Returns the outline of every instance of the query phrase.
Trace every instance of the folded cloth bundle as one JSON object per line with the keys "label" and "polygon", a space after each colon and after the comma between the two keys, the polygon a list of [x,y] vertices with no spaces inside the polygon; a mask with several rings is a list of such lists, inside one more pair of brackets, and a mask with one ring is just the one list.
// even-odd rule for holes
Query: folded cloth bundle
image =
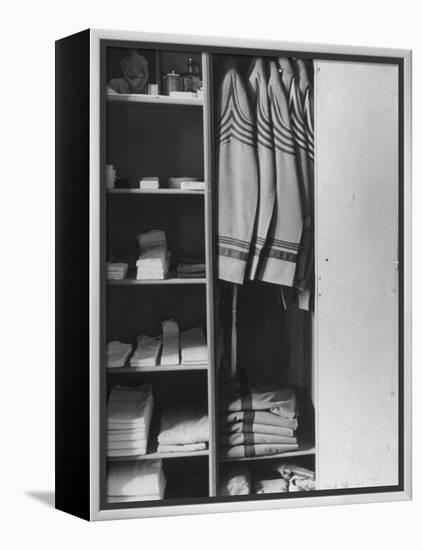
{"label": "folded cloth bundle", "polygon": [[159,354],[161,350],[162,342],[161,336],[152,337],[147,335],[141,335],[138,340],[136,349],[130,360],[130,367],[149,367],[158,365]]}
{"label": "folded cloth bundle", "polygon": [[228,446],[239,445],[272,444],[297,444],[297,441],[296,437],[285,436],[276,434],[257,433],[253,432],[246,432],[227,434],[222,434],[220,438],[221,443],[224,447]]}
{"label": "folded cloth bundle", "polygon": [[288,437],[293,437],[295,432],[291,429],[280,426],[268,425],[264,424],[252,423],[237,422],[232,424],[227,424],[222,427],[221,432],[226,434],[241,433],[250,433],[259,434],[276,435]]}
{"label": "folded cloth bundle", "polygon": [[204,441],[203,443],[181,444],[176,445],[172,445],[160,444],[159,447],[160,452],[193,452],[205,450],[207,449],[207,445]]}
{"label": "folded cloth bundle", "polygon": [[[158,450],[159,452],[165,449],[169,452],[169,446],[176,447],[174,451],[193,451],[192,444],[206,444],[209,440],[209,427],[208,416],[201,406],[187,405],[183,407],[171,407],[164,409],[161,420],[160,432],[158,436]],[[196,448],[193,450],[204,450],[206,446],[201,445],[201,448]]]}
{"label": "folded cloth bundle", "polygon": [[220,492],[221,496],[247,495],[251,493],[251,478],[249,466],[245,464],[231,464],[229,465],[225,465],[222,469],[220,480]]}
{"label": "folded cloth bundle", "polygon": [[139,185],[140,189],[152,189],[154,190],[159,189],[160,185],[159,178],[157,177],[145,177],[140,180]]}
{"label": "folded cloth bundle", "polygon": [[230,412],[245,410],[267,410],[273,413],[289,419],[295,418],[296,414],[296,399],[294,391],[290,388],[282,389],[275,385],[264,383],[260,383],[249,386],[247,391],[241,392],[239,387],[229,387],[223,394],[223,410]]}
{"label": "folded cloth bundle", "polygon": [[167,244],[165,232],[161,230],[154,229],[148,232],[137,235],[137,239],[139,244],[140,252],[142,253],[151,248],[153,248],[159,245],[165,245]]}
{"label": "folded cloth bundle", "polygon": [[298,426],[295,393],[290,389],[282,389],[277,386],[261,382],[241,389],[239,384],[234,383],[222,389],[222,410],[220,414],[220,432],[221,456],[227,458],[238,458],[270,455],[298,450],[298,445],[295,431]]}
{"label": "folded cloth bundle", "polygon": [[140,455],[146,454],[150,424],[153,410],[153,398],[152,389],[150,384],[146,384],[138,387],[132,387],[114,386],[111,391],[107,406],[107,455],[113,457]]}
{"label": "folded cloth bundle", "polygon": [[177,274],[178,278],[204,278],[206,274],[206,268],[204,263],[198,263],[193,260],[192,261],[188,260],[182,260],[178,265],[177,270]]}
{"label": "folded cloth bundle", "polygon": [[227,424],[242,422],[247,423],[253,423],[284,427],[292,430],[296,430],[298,426],[297,418],[286,418],[267,411],[253,411],[249,410],[247,411],[239,411],[228,413],[224,415],[220,415],[220,424],[223,428]]}
{"label": "folded cloth bundle", "polygon": [[122,461],[110,463],[108,467],[107,482],[107,502],[126,502],[164,499],[166,480],[163,472],[161,460],[152,460],[138,461]]}
{"label": "folded cloth bundle", "polygon": [[289,488],[289,482],[282,478],[276,478],[274,479],[266,479],[258,480],[254,482],[254,494],[275,493],[284,493],[288,492]]}
{"label": "folded cloth bundle", "polygon": [[112,368],[116,368],[123,367],[127,360],[132,350],[132,345],[124,343],[117,341],[113,341],[108,343],[107,348],[107,367]]}
{"label": "folded cloth bundle", "polygon": [[136,263],[137,269],[137,279],[141,280],[146,279],[164,279],[167,275],[169,268],[171,255],[167,248],[167,243],[165,233],[160,230],[154,230],[141,234],[137,236],[140,250],[140,256]]}
{"label": "folded cloth bundle", "polygon": [[298,449],[298,444],[268,444],[242,445],[235,445],[228,447],[221,448],[221,458],[244,458],[258,456],[267,456],[275,454],[280,454],[286,452],[294,451]]}
{"label": "folded cloth bundle", "polygon": [[206,340],[202,327],[196,327],[182,332],[181,337],[181,356],[182,364],[191,365],[206,363],[208,358]]}
{"label": "folded cloth bundle", "polygon": [[107,279],[110,280],[121,280],[125,279],[127,274],[128,268],[128,264],[126,263],[112,263],[108,262],[107,265]]}
{"label": "folded cloth bundle", "polygon": [[290,463],[285,463],[280,465],[277,469],[280,474],[288,483],[288,492],[310,491],[316,489],[315,478],[315,472],[309,469]]}
{"label": "folded cloth bundle", "polygon": [[168,320],[162,322],[162,337],[163,341],[160,365],[164,366],[173,365],[178,365],[180,362],[180,351],[179,330],[177,322],[174,319]]}

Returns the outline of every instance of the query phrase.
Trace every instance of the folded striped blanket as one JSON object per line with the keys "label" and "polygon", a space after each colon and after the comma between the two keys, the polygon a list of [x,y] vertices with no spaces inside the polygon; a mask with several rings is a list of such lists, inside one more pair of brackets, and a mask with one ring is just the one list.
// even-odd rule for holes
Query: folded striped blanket
{"label": "folded striped blanket", "polygon": [[275,426],[262,424],[243,422],[237,422],[239,423],[225,424],[220,428],[223,434],[242,433],[265,434],[282,436],[289,437],[294,437],[294,430],[280,426]]}
{"label": "folded striped blanket", "polygon": [[280,426],[294,430],[298,428],[298,422],[297,418],[288,418],[266,411],[246,410],[242,410],[220,415],[220,423],[221,425],[241,422],[262,424],[276,426]]}
{"label": "folded striped blanket", "polygon": [[223,458],[241,458],[259,456],[265,456],[298,450],[298,444],[257,444],[255,445],[239,445],[222,448],[219,455]]}

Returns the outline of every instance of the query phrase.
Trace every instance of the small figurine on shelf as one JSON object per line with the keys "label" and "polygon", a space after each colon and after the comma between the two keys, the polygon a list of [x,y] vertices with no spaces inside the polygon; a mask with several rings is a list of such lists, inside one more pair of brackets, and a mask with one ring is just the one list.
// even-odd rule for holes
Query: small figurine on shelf
{"label": "small figurine on shelf", "polygon": [[111,93],[126,94],[135,93],[133,94],[147,93],[149,73],[147,60],[135,50],[129,50],[129,55],[120,61],[120,67],[122,72],[123,78],[114,78],[109,81],[108,86],[108,92]]}

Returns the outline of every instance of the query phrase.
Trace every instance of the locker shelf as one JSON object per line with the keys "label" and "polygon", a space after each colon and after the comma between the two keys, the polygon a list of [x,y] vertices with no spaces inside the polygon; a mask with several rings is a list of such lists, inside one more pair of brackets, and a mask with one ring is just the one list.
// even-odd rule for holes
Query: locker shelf
{"label": "locker shelf", "polygon": [[156,373],[161,372],[183,372],[195,370],[208,370],[208,363],[202,363],[195,365],[184,365],[184,364],[164,366],[140,367],[130,367],[130,366],[119,368],[108,368],[107,373],[111,375],[116,374],[128,374],[141,373],[152,372]]}
{"label": "locker shelf", "polygon": [[109,102],[115,104],[129,104],[144,103],[158,105],[192,106],[198,107],[202,107],[204,103],[203,99],[195,98],[185,98],[171,97],[167,95],[158,95],[136,94],[108,94],[107,97]]}
{"label": "locker shelf", "polygon": [[207,450],[192,452],[168,452],[164,453],[156,452],[150,452],[144,455],[138,455],[118,457],[107,457],[107,460],[111,462],[124,461],[146,460],[157,459],[163,459],[182,458],[204,456],[209,456],[209,450]]}
{"label": "locker shelf", "polygon": [[206,278],[186,278],[186,279],[174,277],[170,277],[166,279],[154,279],[138,280],[134,278],[128,278],[121,280],[107,280],[107,283],[111,286],[117,286],[150,285],[185,285],[206,284]]}
{"label": "locker shelf", "polygon": [[154,189],[148,190],[150,189],[126,188],[114,188],[106,190],[109,195],[140,195],[138,194],[147,195],[178,195],[205,196],[205,190],[196,191],[192,190],[172,189],[166,188]]}

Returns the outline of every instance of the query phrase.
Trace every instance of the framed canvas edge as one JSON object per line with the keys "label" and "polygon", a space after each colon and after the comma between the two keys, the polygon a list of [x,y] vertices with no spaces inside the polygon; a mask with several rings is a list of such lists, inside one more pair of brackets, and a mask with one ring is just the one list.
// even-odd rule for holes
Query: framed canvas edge
{"label": "framed canvas edge", "polygon": [[[125,31],[90,29],[90,237],[90,301],[89,305],[90,335],[90,517],[92,521],[226,512],[264,510],[315,506],[411,500],[412,496],[412,275],[412,234],[412,50],[398,49],[256,40]],[[100,347],[99,314],[100,288],[100,213],[98,207],[100,196],[100,104],[99,100],[100,76],[100,40],[147,41],[162,43],[174,43],[204,46],[289,50],[337,55],[388,57],[402,61],[403,81],[403,190],[402,219],[404,260],[403,265],[403,329],[402,334],[403,356],[403,458],[403,482],[401,490],[388,492],[351,494],[330,496],[313,496],[288,499],[197,504],[151,508],[130,508],[111,510],[100,510],[99,438],[100,428],[99,405],[100,401],[99,352]]]}

